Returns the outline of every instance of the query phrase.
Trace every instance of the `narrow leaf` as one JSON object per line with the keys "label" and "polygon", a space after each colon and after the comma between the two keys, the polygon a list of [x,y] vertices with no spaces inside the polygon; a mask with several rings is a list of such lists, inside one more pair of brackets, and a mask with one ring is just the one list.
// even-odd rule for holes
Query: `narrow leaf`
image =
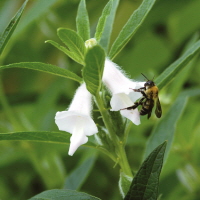
{"label": "narrow leaf", "polygon": [[139,8],[133,12],[133,13],[119,34],[112,46],[110,51],[109,56],[111,59],[115,59],[114,58],[122,49],[128,42],[138,29],[141,25],[148,14],[152,8],[156,0],[143,0],[143,1]]}
{"label": "narrow leaf", "polygon": [[177,60],[173,63],[164,71],[163,72],[155,81],[157,85],[160,89],[162,88],[170,82],[176,75],[181,70],[190,62],[199,51],[200,49],[200,40],[199,40],[190,48]]}
{"label": "narrow leaf", "polygon": [[107,17],[103,33],[102,34],[99,44],[103,47],[106,52],[107,52],[110,42],[110,38],[112,31],[113,26],[116,12],[119,2],[119,0],[113,0],[113,3],[112,8],[108,17]]}
{"label": "narrow leaf", "polygon": [[99,198],[92,196],[82,192],[72,191],[74,190],[60,189],[55,189],[51,190],[45,191],[29,199],[30,200],[100,200]]}
{"label": "narrow leaf", "polygon": [[11,20],[7,27],[3,33],[0,38],[0,56],[3,51],[5,47],[13,33],[21,17],[26,5],[28,1],[29,0],[26,0],[21,7],[17,12],[16,14]]}
{"label": "narrow leaf", "polygon": [[105,27],[107,17],[109,16],[112,6],[113,1],[111,0],[106,4],[106,5],[104,9],[103,10],[101,17],[99,19],[96,30],[95,37],[98,42],[100,41],[101,37]]}
{"label": "narrow leaf", "polygon": [[65,184],[65,188],[68,189],[76,190],[80,189],[80,188],[84,182],[92,168],[96,160],[96,155],[91,156],[90,154],[90,157],[89,157],[80,164],[79,164],[77,168],[73,170],[73,172],[68,176]]}
{"label": "narrow leaf", "polygon": [[90,39],[90,27],[88,13],[86,7],[85,0],[81,0],[79,4],[76,20],[77,32],[82,38],[85,41],[89,39]]}
{"label": "narrow leaf", "polygon": [[159,144],[160,144],[161,141],[166,140],[168,141],[168,146],[166,152],[166,158],[168,154],[172,143],[173,141],[174,136],[177,122],[181,115],[186,105],[188,99],[186,95],[184,98],[181,94],[181,97],[178,98],[172,106],[166,115],[164,116],[163,117],[159,123],[152,132],[152,133],[147,143],[145,153],[145,157]]}
{"label": "narrow leaf", "polygon": [[105,59],[105,53],[103,49],[100,46],[96,45],[89,49],[88,50],[88,51],[85,58],[85,66],[83,70],[83,77],[86,84],[86,86],[88,90],[91,94],[96,95],[100,89],[101,85],[102,76],[104,67]]}
{"label": "narrow leaf", "polygon": [[[170,84],[173,84],[173,87],[170,87],[170,95],[172,98],[176,96],[179,94],[185,82],[187,81],[188,77],[189,76],[191,71],[196,64],[197,58],[199,57],[195,56],[182,70],[177,73],[176,78],[176,84],[172,83]],[[186,44],[183,50],[182,54],[183,54],[189,49],[197,42],[199,38],[199,34],[197,33],[195,33]]]}
{"label": "narrow leaf", "polygon": [[25,68],[40,71],[45,72],[59,76],[71,79],[76,81],[80,83],[82,82],[82,79],[78,76],[72,72],[66,69],[63,69],[53,65],[43,63],[35,62],[23,62],[21,63],[17,63],[6,65],[0,66],[0,71],[1,69],[14,68]]}
{"label": "narrow leaf", "polygon": [[84,63],[82,59],[76,54],[70,51],[64,47],[55,42],[51,40],[47,40],[46,43],[50,43],[51,44],[58,49],[63,52],[76,62],[81,64],[84,65]]}
{"label": "narrow leaf", "polygon": [[[51,143],[70,144],[70,140],[71,134],[64,132],[56,132],[38,131],[32,131],[28,132],[18,132],[4,133],[0,133],[0,141],[29,141],[38,142]],[[97,146],[93,143],[89,141],[84,146],[92,147],[96,147]]]}
{"label": "narrow leaf", "polygon": [[69,29],[63,28],[59,28],[57,32],[57,33],[59,37],[62,41],[69,49],[72,52],[78,56],[79,56],[82,61],[84,60],[84,57],[86,49],[83,39],[74,31]]}
{"label": "narrow leaf", "polygon": [[166,141],[160,145],[151,152],[151,153],[143,163],[139,170],[135,176],[131,184],[129,191],[126,196],[124,200],[131,200],[135,199],[140,200],[155,200],[159,197],[158,196],[159,176],[162,168],[164,155],[167,143]]}
{"label": "narrow leaf", "polygon": [[200,90],[198,89],[192,89],[194,90],[189,90],[182,92],[175,102],[171,107],[169,111],[163,116],[157,125],[153,130],[149,139],[147,143],[145,152],[144,157],[145,159],[149,153],[159,144],[164,140],[166,140],[169,142],[168,143],[165,155],[165,159],[166,159],[168,155],[173,141],[176,128],[176,125],[179,119],[187,104],[188,98],[188,97],[193,96],[199,95],[200,94]]}
{"label": "narrow leaf", "polygon": [[56,4],[57,4],[58,0],[43,0],[41,1],[31,1],[31,5],[27,12],[23,18],[20,22],[15,32],[14,37],[19,36],[20,38],[20,34],[24,31],[34,22],[38,20],[41,20],[41,18],[47,15],[52,7]]}

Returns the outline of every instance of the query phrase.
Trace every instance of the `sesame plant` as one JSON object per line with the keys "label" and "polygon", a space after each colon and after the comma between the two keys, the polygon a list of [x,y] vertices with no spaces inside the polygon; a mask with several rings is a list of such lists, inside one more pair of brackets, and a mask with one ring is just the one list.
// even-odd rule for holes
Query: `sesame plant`
{"label": "sesame plant", "polygon": [[[185,199],[194,199],[198,196],[199,182],[199,173],[195,162],[181,160],[179,154],[173,154],[174,137],[176,132],[182,132],[185,137],[189,137],[187,131],[192,132],[192,141],[188,142],[193,145],[199,128],[196,118],[191,121],[193,111],[189,111],[185,118],[184,110],[190,97],[194,98],[200,94],[200,89],[193,86],[183,91],[193,67],[198,61],[198,53],[200,49],[200,42],[197,34],[192,30],[187,40],[174,42],[172,33],[164,38],[170,41],[168,47],[178,54],[175,56],[170,56],[153,69],[153,61],[160,59],[159,55],[150,59],[142,53],[140,58],[150,64],[144,68],[131,63],[134,51],[126,49],[129,45],[150,27],[155,17],[152,13],[166,4],[164,1],[148,0],[141,1],[116,33],[113,28],[119,18],[117,10],[124,4],[118,0],[108,0],[97,9],[99,15],[95,22],[90,18],[90,11],[89,6],[94,2],[81,0],[76,5],[76,18],[69,19],[75,23],[75,28],[68,27],[63,23],[57,30],[57,36],[54,36],[56,29],[51,30],[52,35],[46,35],[45,43],[38,44],[52,49],[59,58],[55,58],[54,53],[48,54],[46,62],[29,59],[23,59],[16,62],[9,62],[8,58],[12,52],[12,39],[19,38],[22,31],[47,9],[52,7],[57,1],[38,1],[32,8],[32,13],[38,12],[38,16],[26,12],[25,22],[21,21],[22,14],[30,2],[26,0],[3,30],[0,38],[1,72],[0,95],[1,108],[0,137],[2,147],[1,158],[8,170],[13,172],[14,182],[10,189],[5,184],[9,173],[3,168],[4,164],[0,164],[2,171],[6,173],[0,180],[3,186],[0,190],[0,199],[69,199],[112,199],[137,200],[175,199],[185,195]],[[23,88],[27,84],[26,94],[32,87],[28,85],[28,81],[33,81],[33,87],[46,87],[46,81],[50,76],[49,88],[43,89],[37,101],[33,100],[30,108],[28,102],[20,107],[12,107],[12,98],[6,95],[6,73],[13,73],[23,69],[24,77],[32,77],[33,73],[41,76],[37,81],[33,78],[24,79]],[[143,87],[146,81],[139,73],[147,74],[159,89],[159,96],[162,107],[162,117],[158,119],[154,113],[154,108],[150,119],[140,115],[141,106],[134,109],[124,109],[133,105],[143,97],[142,93],[133,90]],[[178,121],[183,116],[182,121],[186,127],[194,126],[194,130],[189,129],[184,132],[183,128],[176,128]],[[173,180],[180,185],[174,193],[168,182],[168,178],[173,187]],[[132,66],[127,70],[119,66],[122,59],[125,63],[127,58],[127,65]],[[143,34],[143,38],[139,40],[143,46],[148,41]],[[164,178],[159,182],[161,170],[164,165]],[[15,171],[20,168],[18,177],[10,166],[16,166]],[[11,88],[15,87],[11,79],[8,84]],[[136,147],[139,143],[142,151],[138,152]],[[71,7],[73,3],[68,1],[66,8]],[[158,53],[165,50],[158,45]],[[183,163],[184,168],[177,169]],[[179,150],[183,155],[186,150]],[[194,115],[198,116],[199,108]],[[46,4],[45,9],[40,3]],[[58,6],[60,10],[62,13],[62,6]],[[31,38],[31,32],[26,36]],[[179,148],[182,143],[176,143]],[[190,189],[185,193],[185,187]],[[35,48],[34,42],[29,40]],[[175,49],[179,44],[179,50]],[[35,179],[35,173],[39,177]],[[177,176],[179,181],[173,178]],[[168,190],[172,190],[171,196]],[[33,183],[38,184],[35,188]],[[14,195],[16,189],[18,194]],[[177,170],[177,174],[172,173]],[[195,106],[191,108],[195,110]],[[28,188],[29,192],[25,192]]]}

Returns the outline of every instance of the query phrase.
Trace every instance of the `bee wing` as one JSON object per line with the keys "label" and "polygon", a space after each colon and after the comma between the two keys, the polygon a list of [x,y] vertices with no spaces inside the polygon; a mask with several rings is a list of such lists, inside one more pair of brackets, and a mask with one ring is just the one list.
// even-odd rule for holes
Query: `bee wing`
{"label": "bee wing", "polygon": [[158,118],[160,118],[162,115],[162,110],[161,105],[158,97],[156,101],[156,106],[155,113]]}
{"label": "bee wing", "polygon": [[153,110],[149,111],[147,118],[148,120],[151,116],[152,111]]}
{"label": "bee wing", "polygon": [[154,101],[152,100],[150,100],[151,104],[150,102],[149,108],[148,117],[147,116],[148,120],[151,116],[152,110],[154,106]]}

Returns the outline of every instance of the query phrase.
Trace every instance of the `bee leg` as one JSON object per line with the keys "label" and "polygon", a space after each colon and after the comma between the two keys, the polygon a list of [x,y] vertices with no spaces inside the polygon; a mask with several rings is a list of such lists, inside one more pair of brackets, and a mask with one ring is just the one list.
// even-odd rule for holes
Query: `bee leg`
{"label": "bee leg", "polygon": [[141,98],[139,102],[135,102],[134,105],[126,108],[120,109],[121,110],[127,110],[125,109],[129,110],[137,108],[138,106],[143,104],[143,100],[145,99],[143,96],[142,100]]}
{"label": "bee leg", "polygon": [[133,89],[133,91],[137,92],[141,92],[144,97],[147,98],[147,96],[145,92],[144,93],[145,87],[143,87],[138,89]]}
{"label": "bee leg", "polygon": [[140,104],[137,102],[135,102],[133,106],[127,107],[119,110],[129,110],[137,108]]}
{"label": "bee leg", "polygon": [[[133,91],[137,92],[141,92],[146,89],[144,88],[146,87],[142,87],[138,89],[132,89]],[[131,89],[130,87],[129,89]]]}
{"label": "bee leg", "polygon": [[146,98],[148,98],[145,92],[143,91],[141,91],[142,95]]}

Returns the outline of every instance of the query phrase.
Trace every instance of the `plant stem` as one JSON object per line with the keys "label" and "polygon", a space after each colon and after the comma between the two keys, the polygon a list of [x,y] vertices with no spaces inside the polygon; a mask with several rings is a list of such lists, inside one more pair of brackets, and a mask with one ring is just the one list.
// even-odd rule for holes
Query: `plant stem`
{"label": "plant stem", "polygon": [[97,147],[98,149],[99,150],[103,153],[107,155],[109,157],[115,162],[117,163],[116,157],[110,152],[106,149],[101,147]]}
{"label": "plant stem", "polygon": [[127,120],[126,123],[126,127],[125,127],[123,140],[124,146],[126,144],[128,136],[129,133],[132,125],[132,123],[126,119]]}
{"label": "plant stem", "polygon": [[112,125],[112,121],[108,112],[104,105],[102,100],[99,94],[98,95],[97,93],[96,98],[97,105],[101,114],[105,125],[110,135],[110,137],[115,147],[115,152],[117,156],[118,157],[114,160],[119,160],[119,162],[118,162],[123,172],[128,176],[133,177],[129,164],[127,158],[125,151],[123,142],[119,140],[119,139],[113,129]]}

